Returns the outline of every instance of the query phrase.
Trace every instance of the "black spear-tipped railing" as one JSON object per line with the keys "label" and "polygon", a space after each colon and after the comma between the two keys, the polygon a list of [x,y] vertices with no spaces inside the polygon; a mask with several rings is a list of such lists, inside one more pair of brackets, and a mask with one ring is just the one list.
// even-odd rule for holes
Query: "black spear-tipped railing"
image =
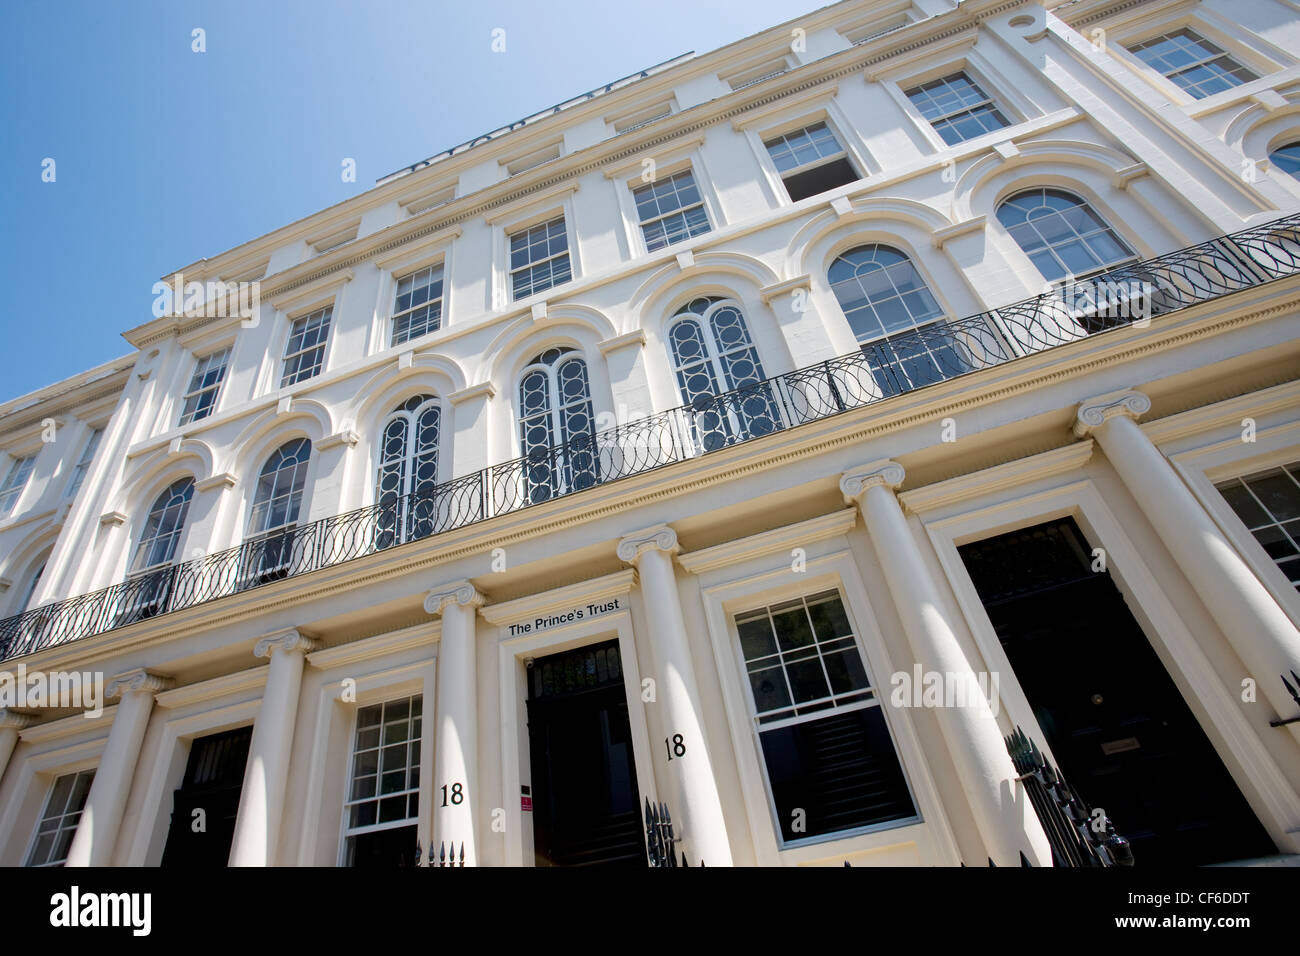
{"label": "black spear-tipped railing", "polygon": [[[1037,746],[1020,728],[1004,738],[1008,751],[1051,846],[1054,865],[1062,867],[1091,867],[1132,866],[1134,861],[1130,843],[1117,833],[1109,817],[1103,813],[1094,813],[1081,801]],[[1022,866],[1031,865],[1021,852]]]}
{"label": "black spear-tipped railing", "polygon": [[429,846],[427,860],[422,862],[421,858],[422,848],[417,839],[415,850],[415,867],[465,867],[465,850],[463,841],[459,847],[459,857],[457,853],[457,848],[454,842],[448,847],[445,842],[440,842],[436,858],[432,840]]}
{"label": "black spear-tipped railing", "polygon": [[402,497],[387,496],[369,507],[278,530],[218,553],[129,577],[122,583],[22,612],[0,621],[0,660],[10,659],[389,549],[829,417],[896,395],[1296,274],[1300,269],[1300,215],[1294,215],[1154,258],[1128,264],[1005,307],[954,320],[944,320],[873,342],[854,352],[719,394],[699,397],[690,404],[587,435]]}
{"label": "black spear-tipped railing", "polygon": [[[1286,675],[1281,675],[1281,679],[1286,689],[1297,706],[1300,707],[1300,677],[1293,669],[1290,673],[1291,681],[1288,680]],[[1284,726],[1293,723],[1300,722],[1300,714],[1289,718],[1277,718],[1270,721],[1270,726],[1275,727]]]}
{"label": "black spear-tipped railing", "polygon": [[[682,850],[679,864],[675,845],[682,841],[675,834],[670,812],[664,803],[653,804],[646,798],[645,805],[646,841],[649,866],[653,868],[673,868],[690,866],[686,853]],[[704,868],[705,862],[700,859],[699,866]]]}

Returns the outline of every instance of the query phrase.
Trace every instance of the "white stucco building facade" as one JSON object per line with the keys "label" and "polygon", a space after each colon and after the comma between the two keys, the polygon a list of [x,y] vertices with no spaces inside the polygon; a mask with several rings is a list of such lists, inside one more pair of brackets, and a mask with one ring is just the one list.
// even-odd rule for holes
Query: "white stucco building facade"
{"label": "white stucco building facade", "polygon": [[[212,295],[125,331],[131,355],[0,407],[0,671],[100,673],[112,695],[100,716],[12,700],[0,714],[0,865],[148,865],[199,860],[245,865],[407,864],[416,847],[454,845],[470,866],[644,862],[645,803],[671,809],[681,854],[709,865],[1051,865],[1054,854],[1004,741],[1018,726],[1132,845],[1137,864],[1284,859],[1300,854],[1300,722],[1288,684],[1300,668],[1300,15],[1288,1],[1166,3],[846,0],[711,53],[665,63],[391,175],[354,198],[177,271],[177,283],[258,283],[257,309],[244,317]],[[1079,297],[1104,281],[1120,317]],[[953,702],[967,677],[990,691]]]}

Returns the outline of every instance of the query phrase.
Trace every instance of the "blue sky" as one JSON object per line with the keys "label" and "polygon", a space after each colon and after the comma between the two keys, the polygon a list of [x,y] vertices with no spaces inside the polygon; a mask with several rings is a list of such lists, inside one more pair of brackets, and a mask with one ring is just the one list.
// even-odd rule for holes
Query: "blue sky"
{"label": "blue sky", "polygon": [[[382,176],[497,126],[688,50],[703,53],[822,6],[827,0],[663,0],[652,4],[620,4],[590,0],[435,2],[431,0],[239,0],[7,3],[0,13],[0,129],[4,130],[0,161],[0,259],[7,272],[3,301],[0,402],[108,361],[131,350],[119,333],[151,318],[154,282],[161,276],[364,191]],[[357,182],[343,183],[339,172],[345,156],[357,160]],[[492,29],[506,29],[506,53],[491,52]],[[194,28],[206,31],[206,53],[191,51]],[[54,159],[54,182],[41,181],[46,158]]]}

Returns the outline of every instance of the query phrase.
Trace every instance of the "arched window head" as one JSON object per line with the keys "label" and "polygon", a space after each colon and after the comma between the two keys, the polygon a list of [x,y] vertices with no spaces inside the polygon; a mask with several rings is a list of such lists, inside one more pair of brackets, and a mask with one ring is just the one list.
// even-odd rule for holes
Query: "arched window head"
{"label": "arched window head", "polygon": [[187,477],[175,482],[159,495],[149,512],[142,530],[131,567],[133,573],[172,563],[184,527],[195,484],[193,478]]}
{"label": "arched window head", "polygon": [[865,342],[907,329],[915,328],[943,317],[943,312],[914,265],[904,253],[888,245],[868,244],[850,250],[834,260],[829,271],[829,280],[833,291],[858,341]]}
{"label": "arched window head", "polygon": [[381,506],[379,517],[379,547],[386,547],[394,543],[429,535],[433,530],[433,495],[437,482],[441,409],[437,398],[430,395],[416,395],[398,406],[386,420],[383,429],[375,492],[376,503]]}
{"label": "arched window head", "polygon": [[46,567],[46,561],[42,561],[30,577],[22,598],[20,602],[15,609],[15,613],[21,613],[32,606],[32,602]]}
{"label": "arched window head", "polygon": [[590,486],[598,480],[594,443],[595,423],[586,363],[578,351],[569,347],[553,347],[534,357],[520,375],[519,393],[521,448],[526,459],[529,501],[545,500],[553,495]]}
{"label": "arched window head", "polygon": [[668,337],[680,393],[684,404],[694,409],[696,436],[703,450],[709,450],[772,431],[778,427],[776,410],[759,356],[751,338],[742,312],[734,301],[720,297],[703,296],[693,299],[677,310],[668,329]]}
{"label": "arched window head", "polygon": [[311,449],[311,442],[305,437],[286,442],[268,458],[260,473],[248,527],[248,535],[257,535],[295,524],[298,519]]}
{"label": "arched window head", "polygon": [[[970,370],[969,356],[950,333],[941,308],[911,260],[902,252],[888,245],[868,244],[850,250],[833,261],[828,274],[831,287],[862,349],[873,379],[886,396],[921,387]],[[849,382],[844,390],[850,394],[857,393],[857,383]]]}
{"label": "arched window head", "polygon": [[1269,157],[1270,161],[1279,169],[1295,178],[1300,179],[1300,140],[1279,147],[1270,152]]}
{"label": "arched window head", "polygon": [[1091,274],[1133,258],[1133,253],[1104,220],[1080,197],[1060,189],[1035,188],[1018,193],[1004,201],[997,209],[997,218],[1048,281]]}

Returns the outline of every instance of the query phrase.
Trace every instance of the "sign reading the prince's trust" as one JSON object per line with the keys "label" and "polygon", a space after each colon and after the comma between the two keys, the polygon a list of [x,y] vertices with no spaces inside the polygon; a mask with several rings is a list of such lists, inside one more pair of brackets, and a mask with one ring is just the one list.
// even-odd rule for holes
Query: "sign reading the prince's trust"
{"label": "sign reading the prince's trust", "polygon": [[536,633],[555,627],[625,609],[618,597],[607,602],[588,604],[563,612],[551,615],[538,616],[531,621],[508,625],[510,637]]}

